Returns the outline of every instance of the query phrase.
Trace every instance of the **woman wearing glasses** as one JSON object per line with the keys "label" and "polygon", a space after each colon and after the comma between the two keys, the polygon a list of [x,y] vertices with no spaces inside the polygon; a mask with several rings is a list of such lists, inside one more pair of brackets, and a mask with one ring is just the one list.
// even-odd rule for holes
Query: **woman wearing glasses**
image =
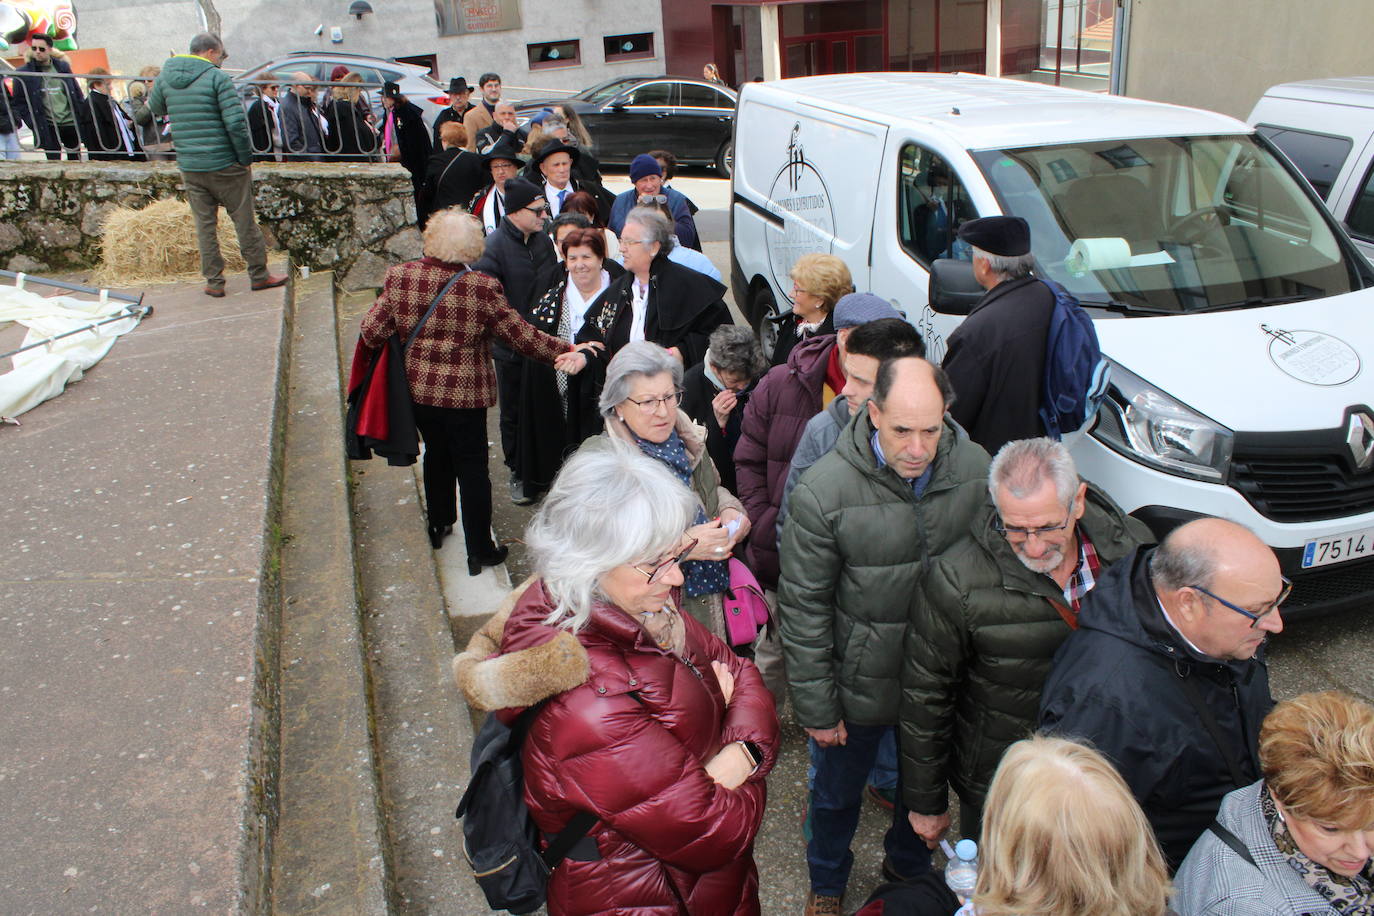
{"label": "woman wearing glasses", "polygon": [[1311,913],[1369,914],[1374,911],[1374,871],[1370,867],[1374,845],[1374,707],[1348,694],[1335,691],[1302,695],[1278,705],[1265,720],[1258,740],[1263,779],[1225,797],[1215,823],[1190,851],[1177,876],[1174,905],[1182,916],[1294,916]]}
{"label": "woman wearing glasses", "polygon": [[603,341],[608,359],[631,341],[648,340],[674,352],[686,369],[701,363],[708,348],[710,333],[719,325],[733,323],[723,299],[724,285],[699,272],[670,261],[667,255],[673,246],[673,223],[654,208],[636,208],[626,217],[620,240],[622,262],[627,273],[616,281],[590,306],[579,340]]}
{"label": "woman wearing glasses", "polygon": [[511,720],[525,708],[544,701],[523,745],[525,799],[546,844],[582,811],[598,819],[549,878],[548,909],[551,915],[606,913],[759,914],[753,844],[766,807],[765,777],[777,757],[778,725],[771,698],[755,670],[683,612],[673,599],[687,576],[682,533],[699,507],[671,470],[633,449],[614,446],[581,450],[569,459],[525,534],[535,577],[510,599],[511,609],[490,620],[455,661],[455,675],[470,704]]}
{"label": "woman wearing glasses", "polygon": [[696,543],[683,569],[682,606],[717,637],[725,633],[721,595],[729,586],[727,563],[738,543],[748,534],[750,523],[741,503],[720,484],[719,474],[705,447],[705,431],[681,410],[683,369],[680,362],[663,348],[644,340],[626,345],[610,362],[598,405],[605,424],[604,438],[588,442],[595,449],[614,442],[629,444],[668,467],[680,481],[693,492],[700,505],[684,537]]}

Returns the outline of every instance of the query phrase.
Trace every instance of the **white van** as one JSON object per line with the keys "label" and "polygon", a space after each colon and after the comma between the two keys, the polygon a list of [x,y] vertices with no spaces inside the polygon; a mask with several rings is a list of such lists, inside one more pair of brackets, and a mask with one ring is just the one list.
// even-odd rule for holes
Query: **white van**
{"label": "white van", "polygon": [[1374,76],[1311,80],[1278,85],[1268,89],[1249,116],[1248,122],[1280,149],[1301,172],[1365,255],[1374,259]]}
{"label": "white van", "polygon": [[1374,271],[1292,168],[1240,121],[1193,109],[964,74],[877,73],[804,78],[746,85],[737,113],[732,207],[733,289],[748,319],[766,330],[769,310],[788,310],[789,268],[803,252],[831,252],[847,260],[857,287],[889,298],[925,335],[932,360],[939,360],[966,304],[941,296],[939,311],[926,301],[932,264],[963,269],[953,230],[964,219],[1008,212],[1028,219],[1040,274],[1062,282],[1090,311],[1113,372],[1113,389],[1093,427],[1073,448],[1080,470],[1159,534],[1199,513],[1227,517],[1248,525],[1275,548],[1295,588],[1288,609],[1314,613],[1374,602],[1374,374],[1364,372],[1363,360],[1374,356]]}

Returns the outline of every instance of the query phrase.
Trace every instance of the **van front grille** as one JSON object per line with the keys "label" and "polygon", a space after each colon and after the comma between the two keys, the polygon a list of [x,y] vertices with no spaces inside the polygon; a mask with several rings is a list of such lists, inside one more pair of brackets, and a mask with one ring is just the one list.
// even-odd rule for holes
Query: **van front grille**
{"label": "van front grille", "polygon": [[1303,522],[1352,516],[1374,510],[1374,472],[1356,470],[1341,430],[1272,434],[1237,433],[1229,482],[1261,515],[1278,522]]}

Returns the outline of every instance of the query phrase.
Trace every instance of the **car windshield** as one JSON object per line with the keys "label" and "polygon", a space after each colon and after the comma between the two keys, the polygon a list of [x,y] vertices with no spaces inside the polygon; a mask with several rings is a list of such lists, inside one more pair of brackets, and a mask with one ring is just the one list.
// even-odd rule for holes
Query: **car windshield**
{"label": "car windshield", "polygon": [[1312,200],[1276,159],[1249,136],[1204,136],[1104,141],[973,153],[1006,213],[1023,217],[1030,223],[1034,253],[1043,272],[1063,285],[1086,304],[1100,304],[1142,314],[1214,311],[1338,295],[1358,287],[1358,278],[1340,243]]}
{"label": "car windshield", "polygon": [[594,104],[602,103],[617,94],[625,88],[642,80],[637,78],[621,78],[608,81],[589,88],[577,94],[574,98]]}

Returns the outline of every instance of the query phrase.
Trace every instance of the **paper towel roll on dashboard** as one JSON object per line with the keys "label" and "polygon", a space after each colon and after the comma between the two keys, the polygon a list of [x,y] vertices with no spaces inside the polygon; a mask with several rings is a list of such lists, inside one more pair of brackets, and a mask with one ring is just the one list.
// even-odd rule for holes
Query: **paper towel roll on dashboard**
{"label": "paper towel roll on dashboard", "polygon": [[1074,241],[1064,264],[1070,272],[1079,274],[1091,271],[1175,263],[1173,259],[1167,252],[1161,251],[1140,255],[1132,255],[1129,243],[1125,239],[1117,237],[1101,238],[1081,238]]}

